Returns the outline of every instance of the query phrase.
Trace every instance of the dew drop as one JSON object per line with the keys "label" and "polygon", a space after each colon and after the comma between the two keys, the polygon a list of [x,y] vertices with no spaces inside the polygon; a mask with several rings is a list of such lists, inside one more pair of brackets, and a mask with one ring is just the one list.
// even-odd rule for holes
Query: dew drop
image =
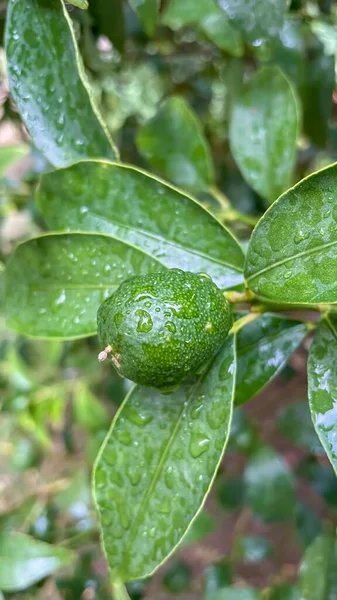
{"label": "dew drop", "polygon": [[172,333],[174,333],[176,332],[176,328],[175,324],[171,321],[167,321],[165,324],[165,328]]}
{"label": "dew drop", "polygon": [[200,413],[203,408],[203,404],[200,404],[196,406],[191,410],[190,415],[192,419],[197,419],[200,415]]}
{"label": "dew drop", "polygon": [[165,514],[169,514],[171,510],[171,507],[169,501],[166,499],[164,499],[158,506],[158,512]]}
{"label": "dew drop", "polygon": [[194,432],[191,437],[189,448],[191,454],[193,458],[197,458],[207,451],[210,446],[210,442],[209,438],[205,437],[205,435],[199,432]]}
{"label": "dew drop", "polygon": [[130,432],[128,431],[118,430],[118,429],[114,432],[117,440],[126,446],[130,446],[132,444],[132,440]]}
{"label": "dew drop", "polygon": [[134,469],[136,470],[130,469],[127,471],[127,475],[132,485],[135,486],[140,482],[142,475],[140,469]]}
{"label": "dew drop", "polygon": [[145,414],[130,407],[126,405],[123,412],[123,416],[134,424],[138,426],[139,427],[143,427],[147,424],[153,420],[153,416],[150,414]]}
{"label": "dew drop", "polygon": [[291,278],[293,274],[293,272],[289,270],[290,271],[286,271],[284,274],[284,278],[287,279]]}
{"label": "dew drop", "polygon": [[172,489],[174,485],[174,481],[173,470],[172,466],[169,466],[167,469],[164,477],[165,483],[168,489]]}

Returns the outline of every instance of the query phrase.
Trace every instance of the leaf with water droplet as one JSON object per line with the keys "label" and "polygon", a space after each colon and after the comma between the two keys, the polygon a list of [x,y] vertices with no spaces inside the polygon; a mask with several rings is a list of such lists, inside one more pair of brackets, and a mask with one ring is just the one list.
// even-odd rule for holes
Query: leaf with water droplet
{"label": "leaf with water droplet", "polygon": [[318,325],[315,334],[314,340],[310,349],[308,364],[308,385],[309,405],[314,427],[324,449],[337,475],[337,374],[336,370],[337,352],[337,316],[331,314],[322,319]]}
{"label": "leaf with water droplet", "polygon": [[[38,193],[38,203],[48,225],[53,230],[68,230],[101,232],[112,235],[138,247],[161,260],[169,268],[177,267],[186,271],[198,272],[207,272],[219,288],[229,288],[241,283],[244,259],[244,254],[238,243],[227,230],[195,201],[184,193],[169,186],[144,172],[132,167],[100,161],[83,161],[68,168],[43,174]],[[174,211],[176,217],[171,219]]]}
{"label": "leaf with water droplet", "polygon": [[43,2],[36,0],[18,0],[9,2],[7,12],[5,41],[10,89],[21,116],[36,145],[53,166],[63,166],[84,158],[106,157],[111,159],[118,158],[118,153],[111,140],[107,129],[93,103],[88,87],[83,68],[79,63],[79,56],[72,24],[67,11],[62,0],[50,0]]}
{"label": "leaf with water droplet", "polygon": [[[194,383],[187,383],[170,395],[163,395],[152,389],[134,387],[126,398],[111,427],[97,459],[94,474],[95,501],[101,518],[102,537],[106,556],[113,575],[125,581],[148,576],[172,552],[199,511],[215,475],[227,442],[232,412],[236,361],[233,336],[229,336],[207,371]],[[131,525],[121,538],[114,537],[114,530],[119,531],[119,516],[116,495],[122,492],[111,482],[106,486],[99,485],[105,472],[107,481],[112,470],[121,473],[124,478],[123,497]],[[216,429],[208,424],[205,411],[200,410],[197,420],[193,418],[202,398],[208,411],[221,404],[222,410]],[[132,439],[137,440],[140,444],[127,446],[118,439],[122,431],[129,432]],[[130,476],[130,470],[143,474],[136,483]],[[116,451],[114,465],[109,458],[112,447]],[[103,519],[108,514],[112,523],[107,527]],[[142,413],[142,425],[133,415]]]}
{"label": "leaf with water droplet", "polygon": [[291,355],[301,343],[307,333],[306,323],[272,314],[265,313],[257,320],[248,324],[240,330],[237,336],[237,356],[238,364],[235,397],[235,404],[239,405],[248,401],[264,388],[282,369]]}
{"label": "leaf with water droplet", "polygon": [[[337,302],[337,252],[337,213],[330,209],[331,196],[337,204],[337,163],[313,174],[301,181],[278,199],[269,209],[259,222],[251,237],[246,256],[245,275],[247,285],[259,298],[280,304],[301,304],[312,305]],[[291,269],[287,268],[291,264]]]}
{"label": "leaf with water droplet", "polygon": [[254,190],[261,194],[268,204],[272,203],[278,196],[288,188],[291,182],[296,156],[296,137],[298,117],[297,106],[293,89],[290,83],[279,69],[275,67],[268,67],[259,71],[246,83],[241,92],[234,100],[230,125],[230,144],[233,155],[244,177]]}
{"label": "leaf with water droplet", "polygon": [[[45,235],[28,241],[17,247],[8,263],[5,274],[6,284],[6,316],[8,326],[26,335],[42,337],[54,337],[66,339],[94,335],[97,329],[96,318],[98,308],[106,295],[110,296],[120,285],[120,276],[125,279],[133,275],[138,275],[164,269],[160,263],[137,249],[111,237],[102,234],[55,234]],[[108,258],[111,262],[111,269],[107,271],[104,267]]]}

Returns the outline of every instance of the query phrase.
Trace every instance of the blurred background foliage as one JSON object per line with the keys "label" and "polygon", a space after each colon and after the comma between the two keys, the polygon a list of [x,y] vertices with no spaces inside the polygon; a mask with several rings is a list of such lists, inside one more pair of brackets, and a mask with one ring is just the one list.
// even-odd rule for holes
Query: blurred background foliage
{"label": "blurred background foliage", "polygon": [[[155,0],[149,13],[138,0],[88,0],[75,0],[67,6],[73,20],[81,54],[95,99],[121,152],[122,160],[149,170],[192,192],[245,243],[254,223],[273,199],[260,194],[240,171],[231,153],[229,140],[233,105],[251,76],[262,67],[278,66],[293,84],[299,114],[295,169],[290,174],[292,183],[337,159],[337,102],[335,60],[337,49],[337,6],[333,0],[293,0],[285,17],[265,12],[252,30],[247,6],[230,21],[225,9],[234,2],[206,0]],[[326,600],[326,573],[314,571],[325,555],[335,569],[332,532],[337,523],[337,482],[313,429],[305,400],[305,360],[309,341],[295,355],[276,380],[247,406],[236,408],[229,447],[208,502],[175,554],[151,579],[127,585],[131,599],[176,597],[212,600],[295,600],[301,598]],[[5,599],[70,600],[104,600],[112,597],[109,578],[99,546],[97,526],[91,500],[90,475],[92,464],[113,416],[128,389],[129,383],[117,377],[109,365],[97,367],[97,339],[62,342],[25,339],[7,330],[0,311],[0,537],[10,530],[22,534],[16,541],[23,552],[14,589],[9,579]],[[34,191],[39,175],[50,166],[32,145],[9,94],[3,48],[0,52],[0,272],[15,244],[45,229],[34,203]],[[0,27],[3,32],[6,2],[0,4]],[[12,566],[0,559],[0,577]],[[47,556],[51,548],[41,543],[56,544],[52,561]],[[0,273],[0,299],[4,292]]]}

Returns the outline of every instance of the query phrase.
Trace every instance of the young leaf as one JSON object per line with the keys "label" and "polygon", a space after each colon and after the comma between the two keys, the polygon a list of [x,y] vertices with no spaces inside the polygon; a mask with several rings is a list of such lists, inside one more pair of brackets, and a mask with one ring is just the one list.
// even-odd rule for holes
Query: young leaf
{"label": "young leaf", "polygon": [[251,457],[247,465],[245,472],[245,479],[247,499],[249,504],[253,510],[263,521],[268,522],[280,521],[292,517],[295,509],[294,480],[291,472],[284,459],[271,448],[266,446],[258,449]]}
{"label": "young leaf", "polygon": [[129,4],[136,13],[147,35],[150,37],[154,35],[156,28],[160,4],[160,0],[129,0]]}
{"label": "young leaf", "polygon": [[167,100],[153,119],[139,129],[136,142],[139,150],[148,161],[162,174],[175,184],[193,190],[207,190],[214,182],[214,169],[210,150],[202,131],[201,125],[189,106],[183,98],[176,96]]}
{"label": "young leaf", "polygon": [[318,436],[337,475],[337,374],[336,370],[337,350],[337,315],[328,315],[318,324],[313,343],[310,350],[308,364],[308,385],[309,405],[314,426]]}
{"label": "young leaf", "polygon": [[290,83],[279,69],[275,67],[268,67],[257,72],[242,89],[240,93],[234,98],[230,123],[230,143],[232,154],[244,177],[251,187],[260,194],[270,204],[283,192],[288,188],[291,182],[296,156],[296,139],[298,115],[296,101],[292,87]]}
{"label": "young leaf", "polygon": [[100,516],[104,549],[113,577],[125,581],[146,576],[154,571],[173,551],[197,515],[204,502],[224,451],[228,437],[232,411],[235,373],[235,354],[233,337],[229,336],[210,367],[193,385],[186,384],[171,395],[162,395],[154,390],[136,387],[132,389],[117,414],[97,459],[94,475],[94,493]]}
{"label": "young leaf", "polygon": [[162,23],[175,30],[187,25],[195,25],[215,44],[221,49],[228,52],[234,56],[241,56],[244,49],[240,33],[232,27],[224,13],[216,5],[213,0],[198,0],[197,4],[194,0],[184,0],[184,3],[179,0],[170,0],[164,13],[162,19]]}
{"label": "young leaf", "polygon": [[71,22],[62,0],[10,0],[8,7],[5,40],[10,88],[22,118],[36,145],[54,166],[63,166],[81,158],[92,157],[117,158],[117,152],[113,145],[106,128],[92,102],[87,86],[79,57]]}
{"label": "young leaf", "polygon": [[67,229],[103,232],[110,235],[114,235],[148,252],[162,261],[169,268],[175,267],[196,272],[205,272],[210,275],[217,285],[222,288],[231,287],[241,282],[244,257],[243,252],[238,243],[227,230],[196,202],[181,192],[135,168],[106,162],[85,161],[64,169],[46,174],[42,177],[38,198],[40,208],[49,226],[53,229]]}
{"label": "young leaf", "polygon": [[307,332],[306,324],[298,321],[271,314],[263,314],[258,320],[247,325],[238,332],[237,341],[238,372],[236,382],[235,401],[236,405],[242,404],[257,394],[270,381],[274,378],[286,363],[291,355],[301,343]]}
{"label": "young leaf", "polygon": [[337,165],[335,164],[313,174],[300,182],[283,195],[268,210],[259,222],[252,235],[249,245],[246,258],[245,275],[248,287],[261,298],[265,298],[278,304],[299,304],[315,305],[319,303],[337,303],[337,281],[336,277],[337,263],[336,247],[337,243],[337,212],[336,205]]}
{"label": "young leaf", "polygon": [[67,549],[44,543],[24,534],[4,532],[0,534],[0,588],[4,591],[21,591],[67,565],[74,560],[75,554]]}
{"label": "young leaf", "polygon": [[134,275],[143,274],[164,268],[159,262],[139,250],[120,241],[104,235],[74,234],[45,235],[28,241],[18,246],[9,260],[6,270],[6,313],[8,326],[26,335],[67,339],[93,335],[96,331],[96,312],[103,300],[113,293],[123,280]]}
{"label": "young leaf", "polygon": [[336,537],[334,533],[327,532],[317,537],[307,549],[305,553],[300,567],[299,584],[301,595],[301,600],[324,600],[336,598],[337,586],[336,578],[337,556],[337,552]]}
{"label": "young leaf", "polygon": [[217,0],[219,5],[225,13],[234,26],[244,33],[247,42],[257,47],[261,46],[264,41],[273,38],[277,38],[284,22],[286,12],[290,3],[290,0]]}

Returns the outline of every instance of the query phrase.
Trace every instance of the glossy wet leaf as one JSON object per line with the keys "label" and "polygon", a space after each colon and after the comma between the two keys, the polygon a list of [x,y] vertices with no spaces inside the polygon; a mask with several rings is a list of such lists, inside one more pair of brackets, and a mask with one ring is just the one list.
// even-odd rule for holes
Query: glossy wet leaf
{"label": "glossy wet leaf", "polygon": [[160,4],[160,0],[129,0],[129,4],[136,13],[145,31],[150,37],[154,35],[156,28]]}
{"label": "glossy wet leaf", "polygon": [[271,38],[277,38],[280,30],[284,22],[287,10],[290,3],[289,0],[217,0],[219,5],[225,13],[234,26],[244,33],[247,42],[258,48],[265,41]]}
{"label": "glossy wet leaf", "polygon": [[10,0],[7,11],[7,20],[5,40],[10,88],[22,118],[37,147],[53,166],[62,166],[86,157],[99,157],[116,158],[117,153],[90,97],[82,68],[78,63],[78,52],[70,19],[62,1],[58,0]]}
{"label": "glossy wet leaf", "polygon": [[281,521],[290,518],[294,515],[295,506],[294,481],[291,471],[282,456],[277,453],[270,447],[265,446],[258,449],[251,457],[246,467],[244,476],[246,488],[247,501],[254,512],[257,515],[265,522]]}
{"label": "glossy wet leaf", "polygon": [[172,552],[197,514],[209,490],[227,442],[232,411],[235,370],[234,341],[230,336],[209,368],[194,384],[186,384],[170,395],[161,395],[155,390],[135,387],[127,397],[116,417],[107,436],[97,460],[94,477],[95,498],[100,517],[104,549],[113,577],[126,580],[148,576]]}
{"label": "glossy wet leaf", "polygon": [[4,591],[20,591],[39,581],[63,567],[68,565],[75,559],[75,554],[68,549],[50,545],[35,539],[27,535],[19,533],[0,533],[0,588]]}
{"label": "glossy wet leaf", "polygon": [[26,335],[45,337],[70,338],[81,337],[95,334],[97,328],[96,321],[97,309],[104,299],[113,293],[124,279],[137,274],[143,274],[163,268],[155,259],[120,241],[107,236],[91,234],[50,234],[33,239],[18,246],[9,260],[6,271],[6,319],[9,327]]}
{"label": "glossy wet leaf", "polygon": [[296,303],[305,304],[332,303],[337,302],[337,281],[336,277],[337,261],[336,247],[337,243],[337,216],[336,203],[337,165],[333,165],[306,178],[292,188],[270,207],[258,224],[251,237],[246,258],[245,275],[248,286],[261,298],[266,298],[279,304],[289,304]]}
{"label": "glossy wet leaf", "polygon": [[335,472],[329,463],[323,464],[314,456],[309,456],[304,460],[302,461],[297,470],[297,475],[307,481],[313,489],[330,507],[337,507],[337,481]]}
{"label": "glossy wet leaf", "polygon": [[337,565],[337,552],[336,537],[333,532],[325,532],[316,538],[307,549],[304,555],[300,566],[299,581],[299,586],[301,594],[301,600],[332,600],[336,597],[337,591],[336,571]]}
{"label": "glossy wet leaf", "polygon": [[123,52],[125,41],[125,20],[124,15],[123,0],[89,0],[89,11],[93,18],[96,27],[99,33],[106,36],[112,43],[119,52]]}
{"label": "glossy wet leaf", "polygon": [[310,350],[308,364],[308,385],[309,405],[312,419],[316,432],[335,471],[337,474],[337,378],[336,367],[337,353],[337,316],[330,315],[320,321],[317,327],[313,343]]}
{"label": "glossy wet leaf", "polygon": [[283,408],[277,416],[276,425],[279,432],[294,444],[305,450],[311,454],[321,455],[323,454],[323,450],[313,426],[313,423],[311,418],[307,400],[295,401]]}
{"label": "glossy wet leaf", "polygon": [[258,320],[247,325],[239,331],[237,338],[238,371],[236,383],[235,401],[236,405],[242,404],[257,394],[267,383],[273,379],[284,366],[291,355],[301,343],[307,332],[306,324],[298,321],[270,314],[264,314]]}
{"label": "glossy wet leaf", "polygon": [[268,67],[257,72],[243,87],[234,99],[230,123],[230,147],[235,160],[242,174],[251,187],[261,195],[267,203],[271,203],[290,186],[294,169],[296,154],[296,140],[298,116],[296,101],[292,87],[290,83],[279,69],[274,67]]}
{"label": "glossy wet leaf", "polygon": [[136,140],[137,146],[140,152],[156,170],[170,181],[179,186],[193,190],[207,190],[214,182],[214,168],[209,147],[203,133],[201,124],[189,105],[182,97],[174,96],[169,99],[163,104],[154,118],[139,128]]}
{"label": "glossy wet leaf", "polygon": [[210,39],[215,44],[221,49],[235,56],[241,56],[243,52],[243,45],[240,33],[231,26],[227,18],[221,9],[215,4],[214,0],[198,0],[198,3],[193,0],[170,0],[163,14],[162,23],[175,30],[187,25],[194,25]]}
{"label": "glossy wet leaf", "polygon": [[231,287],[241,282],[244,256],[242,250],[237,242],[228,231],[197,203],[187,196],[158,180],[134,168],[115,164],[91,161],[76,164],[68,168],[46,174],[42,178],[39,194],[39,206],[50,228],[57,230],[62,229],[94,231],[110,234],[136,246],[160,259],[166,266],[179,268],[196,272],[206,272],[222,288]]}

